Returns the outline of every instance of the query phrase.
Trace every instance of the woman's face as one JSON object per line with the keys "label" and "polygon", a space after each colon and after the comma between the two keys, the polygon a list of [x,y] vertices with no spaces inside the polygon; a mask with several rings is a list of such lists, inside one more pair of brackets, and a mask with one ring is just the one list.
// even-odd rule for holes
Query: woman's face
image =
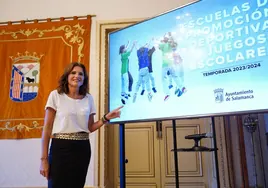
{"label": "woman's face", "polygon": [[84,79],[84,73],[82,68],[78,66],[75,66],[72,70],[68,76],[68,85],[74,87],[81,87],[79,86],[83,85]]}

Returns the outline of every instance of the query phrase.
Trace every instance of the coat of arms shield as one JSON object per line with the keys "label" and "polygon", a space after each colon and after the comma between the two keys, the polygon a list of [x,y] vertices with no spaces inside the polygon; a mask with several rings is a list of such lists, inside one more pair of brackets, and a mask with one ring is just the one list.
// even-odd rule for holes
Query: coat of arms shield
{"label": "coat of arms shield", "polygon": [[10,91],[10,95],[11,100],[18,102],[26,102],[32,100],[37,97],[39,87],[40,77],[40,61],[39,63],[40,58],[36,56],[36,54],[31,55],[28,53],[26,53],[15,58],[11,57],[13,61],[11,74]]}

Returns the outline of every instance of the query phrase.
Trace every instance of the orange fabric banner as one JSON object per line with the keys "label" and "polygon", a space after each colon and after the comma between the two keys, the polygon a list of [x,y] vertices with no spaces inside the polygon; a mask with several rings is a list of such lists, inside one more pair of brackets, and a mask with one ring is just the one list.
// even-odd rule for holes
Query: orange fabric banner
{"label": "orange fabric banner", "polygon": [[0,78],[3,87],[0,92],[0,139],[15,139],[40,138],[43,126],[45,110],[44,109],[49,93],[57,87],[59,77],[63,72],[66,65],[74,61],[84,63],[89,72],[89,58],[90,42],[91,18],[89,15],[88,18],[83,20],[77,19],[64,21],[63,17],[60,21],[52,21],[49,19],[45,22],[26,23],[22,22],[16,25],[9,24],[5,26],[0,26],[0,50],[1,54],[0,59],[1,70]]}

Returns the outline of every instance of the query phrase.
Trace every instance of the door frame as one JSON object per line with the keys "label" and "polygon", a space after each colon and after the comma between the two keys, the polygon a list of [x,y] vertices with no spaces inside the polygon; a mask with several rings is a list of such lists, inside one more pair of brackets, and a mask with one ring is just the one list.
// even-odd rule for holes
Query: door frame
{"label": "door frame", "polygon": [[[96,102],[99,107],[98,110],[98,114],[103,114],[107,113],[108,109],[107,97],[108,95],[108,80],[107,75],[108,71],[107,52],[106,40],[107,36],[107,31],[116,28],[122,28],[127,26],[141,21],[145,19],[139,18],[135,19],[111,20],[96,21],[96,66],[98,66],[97,70],[98,74],[97,83],[98,81],[98,89],[99,97]],[[97,182],[100,187],[104,187],[108,184],[110,180],[108,179],[107,172],[109,162],[108,161],[107,156],[111,156],[107,150],[109,142],[109,148],[114,143],[110,143],[111,140],[109,139],[107,134],[108,130],[108,126],[104,126],[99,129],[96,142],[98,146],[98,162],[97,166],[98,166]]]}

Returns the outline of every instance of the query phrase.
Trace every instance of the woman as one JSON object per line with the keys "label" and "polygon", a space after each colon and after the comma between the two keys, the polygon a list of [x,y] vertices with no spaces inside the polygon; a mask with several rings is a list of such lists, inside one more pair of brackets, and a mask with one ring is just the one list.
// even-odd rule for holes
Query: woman
{"label": "woman", "polygon": [[[76,62],[68,65],[65,70],[59,81],[59,85],[57,89],[52,91],[49,96],[45,108],[46,112],[42,137],[42,146],[41,159],[40,174],[48,179],[48,188],[83,188],[84,186],[90,160],[91,155],[91,151],[89,139],[89,133],[93,132],[109,121],[111,119],[120,117],[120,107],[104,115],[101,120],[94,122],[94,116],[96,112],[92,96],[88,92],[88,76],[84,65]],[[48,154],[48,149],[50,138],[51,136],[52,138],[49,155]]]}

